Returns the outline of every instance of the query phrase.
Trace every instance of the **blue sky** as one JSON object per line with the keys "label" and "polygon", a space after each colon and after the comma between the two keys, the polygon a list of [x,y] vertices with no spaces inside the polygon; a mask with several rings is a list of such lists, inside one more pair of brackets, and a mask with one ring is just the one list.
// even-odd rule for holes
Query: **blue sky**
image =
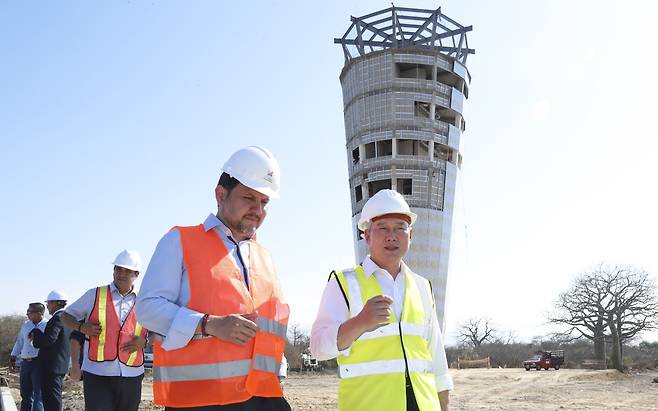
{"label": "blue sky", "polygon": [[[60,288],[75,298],[92,287],[111,280],[111,261],[123,247],[139,251],[147,263],[159,238],[172,226],[197,224],[216,208],[212,192],[224,160],[238,147],[254,144],[266,146],[278,157],[282,170],[282,199],[273,203],[258,239],[272,250],[296,322],[310,327],[328,272],[354,263],[341,91],[338,78],[344,57],[332,38],[342,36],[352,15],[363,15],[389,6],[389,2],[260,2],[258,6],[209,1],[57,2],[4,2],[0,5],[0,200],[1,313],[23,312],[26,302],[43,299],[51,288]],[[654,179],[658,174],[654,108],[658,87],[653,40],[658,7],[651,2],[562,1],[542,2],[438,1],[403,2],[395,5],[434,8],[441,5],[445,14],[473,28],[468,44],[477,50],[467,63],[473,78],[467,110],[464,158],[455,223],[454,262],[447,309],[449,340],[457,323],[471,316],[490,316],[502,329],[513,329],[523,340],[545,333],[544,319],[558,293],[567,287],[573,275],[603,262],[634,265],[658,275],[658,254],[655,250],[657,200]]]}

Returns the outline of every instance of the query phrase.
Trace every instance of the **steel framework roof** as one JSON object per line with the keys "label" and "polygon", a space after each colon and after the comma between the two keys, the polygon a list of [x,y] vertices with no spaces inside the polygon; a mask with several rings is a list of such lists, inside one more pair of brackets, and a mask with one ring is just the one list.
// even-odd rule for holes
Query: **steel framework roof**
{"label": "steel framework roof", "polygon": [[440,8],[433,10],[391,6],[391,7],[359,17],[351,16],[351,24],[345,33],[341,38],[335,38],[333,43],[342,45],[346,63],[354,58],[363,56],[372,51],[394,48],[423,48],[438,51],[454,58],[465,65],[468,54],[474,54],[476,50],[468,48],[468,42],[466,33],[472,31],[472,26],[463,26],[442,13]]}

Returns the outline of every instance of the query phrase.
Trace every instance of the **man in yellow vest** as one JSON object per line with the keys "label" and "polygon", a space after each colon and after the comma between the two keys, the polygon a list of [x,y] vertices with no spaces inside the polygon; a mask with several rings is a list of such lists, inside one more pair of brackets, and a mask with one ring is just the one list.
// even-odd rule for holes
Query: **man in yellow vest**
{"label": "man in yellow vest", "polygon": [[448,410],[449,392],[453,387],[447,364],[429,281],[411,271],[402,260],[409,248],[413,224],[417,217],[410,209],[402,195],[392,190],[380,190],[364,205],[358,225],[368,245],[369,254],[361,264],[345,270],[332,272],[322,298],[317,317],[311,330],[311,352],[317,359],[324,360],[336,357],[339,365],[339,410],[389,410],[393,411],[412,410]]}
{"label": "man in yellow vest", "polygon": [[[124,249],[114,260],[113,283],[90,289],[76,301],[67,307],[61,318],[67,327],[85,334],[83,363],[81,367],[86,411],[137,411],[141,400],[141,386],[144,373],[144,357],[143,350],[146,344],[147,330],[137,322],[135,313],[136,293],[134,289],[134,283],[141,269],[141,259],[138,253]],[[79,364],[74,361],[71,365],[71,377],[76,379],[80,376]]]}
{"label": "man in yellow vest", "polygon": [[202,224],[187,227],[179,226],[172,228],[159,242],[149,264],[138,298],[137,313],[139,321],[160,336],[154,338],[153,390],[155,403],[170,409],[236,410],[291,410],[282,393],[278,377],[285,344],[289,310],[283,299],[276,271],[269,252],[255,240],[255,232],[267,216],[267,206],[271,198],[278,198],[280,173],[277,161],[269,151],[261,147],[251,146],[236,151],[225,163],[215,193],[218,209],[217,214],[210,214]]}

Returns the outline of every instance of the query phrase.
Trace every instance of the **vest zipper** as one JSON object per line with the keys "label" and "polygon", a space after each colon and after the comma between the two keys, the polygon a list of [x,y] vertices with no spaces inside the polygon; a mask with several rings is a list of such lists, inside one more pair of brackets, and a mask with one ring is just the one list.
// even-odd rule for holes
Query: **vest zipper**
{"label": "vest zipper", "polygon": [[398,322],[399,331],[401,347],[402,348],[403,356],[405,364],[405,386],[408,381],[410,385],[410,376],[408,370],[408,362],[404,345],[402,334],[401,326],[401,322]]}

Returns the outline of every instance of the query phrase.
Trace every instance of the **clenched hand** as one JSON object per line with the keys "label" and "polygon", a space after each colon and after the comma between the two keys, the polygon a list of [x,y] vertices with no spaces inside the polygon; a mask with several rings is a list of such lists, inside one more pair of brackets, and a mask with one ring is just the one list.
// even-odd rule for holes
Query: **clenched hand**
{"label": "clenched hand", "polygon": [[207,333],[223,340],[229,342],[239,345],[243,345],[250,340],[255,337],[258,327],[255,322],[246,317],[255,318],[255,315],[242,315],[232,314],[224,316],[209,316],[206,325],[206,331]]}
{"label": "clenched hand", "polygon": [[364,332],[372,331],[386,324],[390,320],[391,312],[390,307],[393,302],[391,298],[385,295],[379,295],[369,299],[361,311],[357,316],[361,325],[363,328]]}

